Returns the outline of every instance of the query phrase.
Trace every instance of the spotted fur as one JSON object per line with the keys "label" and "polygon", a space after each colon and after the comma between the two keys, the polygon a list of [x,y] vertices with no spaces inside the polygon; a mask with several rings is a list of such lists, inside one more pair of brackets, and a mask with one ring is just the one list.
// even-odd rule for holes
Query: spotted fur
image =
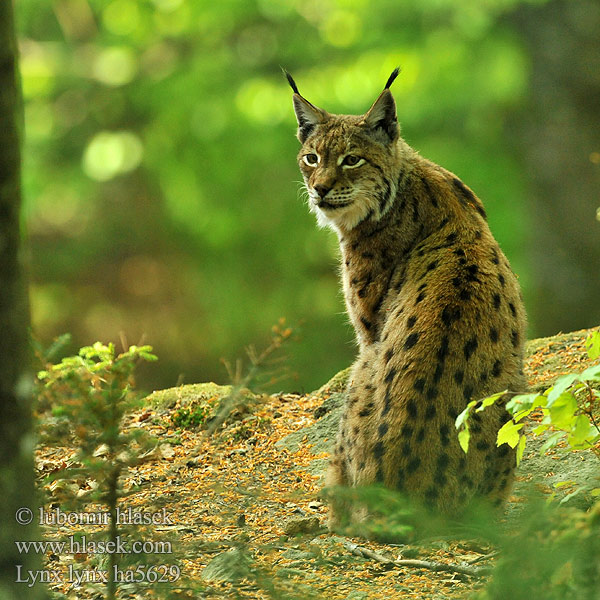
{"label": "spotted fur", "polygon": [[[394,100],[389,88],[394,76],[365,116],[332,115],[304,100],[290,76],[301,150],[297,158],[318,224],[332,228],[339,237],[343,288],[348,314],[356,332],[360,352],[352,369],[344,412],[328,474],[328,485],[357,486],[379,483],[397,489],[439,511],[453,515],[477,496],[484,496],[499,506],[509,494],[515,462],[514,453],[507,445],[496,447],[496,432],[509,418],[502,402],[473,416],[469,454],[465,455],[459,446],[454,421],[469,401],[503,390],[521,391],[526,388],[522,369],[525,332],[525,313],[517,280],[488,226],[483,204],[457,176],[418,155],[400,136]],[[332,524],[341,517],[332,509]]]}

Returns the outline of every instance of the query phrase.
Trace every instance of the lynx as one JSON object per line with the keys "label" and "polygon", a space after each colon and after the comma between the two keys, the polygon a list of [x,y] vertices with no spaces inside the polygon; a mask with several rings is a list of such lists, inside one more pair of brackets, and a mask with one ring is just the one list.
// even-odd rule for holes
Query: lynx
{"label": "lynx", "polygon": [[[510,492],[515,462],[514,452],[508,445],[496,446],[497,431],[510,418],[504,406],[508,395],[491,407],[472,416],[470,449],[466,455],[459,445],[454,421],[467,404],[503,390],[520,391],[526,389],[522,367],[526,319],[517,279],[488,226],[485,211],[478,197],[454,174],[420,156],[400,136],[395,102],[389,88],[398,74],[397,68],[370,109],[362,116],[330,114],[305,100],[289,74],[301,148],[297,159],[308,192],[310,208],[320,225],[332,228],[339,238],[343,289],[347,311],[356,332],[359,353],[351,371],[346,400],[327,477],[328,486],[363,486],[377,483],[396,490],[442,514],[456,514],[479,496],[500,507]],[[330,522],[333,527],[341,517],[333,503]]]}

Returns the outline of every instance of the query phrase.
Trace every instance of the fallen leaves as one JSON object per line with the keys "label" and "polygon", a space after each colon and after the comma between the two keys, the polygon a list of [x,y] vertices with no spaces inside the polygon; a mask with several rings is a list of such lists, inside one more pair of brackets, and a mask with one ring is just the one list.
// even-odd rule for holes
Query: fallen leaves
{"label": "fallen leaves", "polygon": [[[330,390],[325,388],[312,395],[285,394],[263,398],[254,405],[252,414],[241,413],[224,435],[209,437],[201,430],[176,429],[169,416],[182,400],[193,406],[193,398],[184,392],[170,404],[150,403],[126,421],[128,427],[142,427],[160,441],[124,478],[123,485],[129,495],[123,504],[151,511],[163,506],[171,514],[173,524],[152,529],[153,536],[172,535],[178,556],[176,560],[182,571],[182,587],[173,597],[187,598],[184,581],[198,583],[214,557],[240,546],[247,550],[241,563],[250,564],[272,580],[280,592],[296,598],[326,598],[330,600],[353,598],[383,599],[462,598],[479,585],[471,575],[484,574],[492,559],[487,548],[467,548],[460,540],[441,547],[420,546],[418,556],[402,554],[398,547],[362,540],[351,540],[322,532],[329,509],[318,500],[321,480],[306,469],[326,454],[313,454],[306,435],[295,452],[275,446],[278,440],[315,422],[315,413]],[[554,376],[578,368],[585,353],[583,338],[565,338],[562,342],[542,342],[538,351],[528,361],[526,370],[533,386],[548,385]],[[256,582],[228,583],[226,579],[205,578],[204,598],[236,597],[257,600],[270,597]],[[74,451],[66,444],[60,448],[39,448],[37,455],[39,477],[65,469]],[[220,393],[219,386],[198,386],[195,398],[202,392],[208,405]],[[48,527],[43,531],[49,540],[73,531]],[[86,481],[68,481],[74,494],[86,488]],[[448,576],[464,563],[467,569]],[[523,499],[511,495],[510,502],[521,503]],[[78,557],[85,564],[94,557]],[[55,586],[57,590],[67,593],[66,587]]]}

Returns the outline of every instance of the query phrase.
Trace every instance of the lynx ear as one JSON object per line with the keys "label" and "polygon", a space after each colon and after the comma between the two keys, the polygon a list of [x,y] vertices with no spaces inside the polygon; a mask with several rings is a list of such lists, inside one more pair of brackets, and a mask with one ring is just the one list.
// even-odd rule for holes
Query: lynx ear
{"label": "lynx ear", "polygon": [[301,143],[305,141],[317,124],[322,123],[327,119],[327,113],[321,109],[316,107],[299,94],[297,86],[291,75],[286,71],[284,71],[288,81],[294,92],[293,101],[294,108],[298,124],[298,129],[297,136]]}
{"label": "lynx ear", "polygon": [[395,102],[389,88],[399,73],[399,68],[396,68],[390,76],[383,91],[371,107],[364,117],[364,124],[368,126],[378,138],[383,138],[382,141],[389,143],[394,142],[397,138],[399,134],[399,128],[397,118]]}

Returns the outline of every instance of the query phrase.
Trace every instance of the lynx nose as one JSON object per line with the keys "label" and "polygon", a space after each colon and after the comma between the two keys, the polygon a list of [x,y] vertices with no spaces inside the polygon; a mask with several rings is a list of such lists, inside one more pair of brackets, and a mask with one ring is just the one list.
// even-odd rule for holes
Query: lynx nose
{"label": "lynx nose", "polygon": [[314,186],[315,191],[317,192],[321,199],[323,199],[332,188],[328,186],[322,184],[318,184]]}

